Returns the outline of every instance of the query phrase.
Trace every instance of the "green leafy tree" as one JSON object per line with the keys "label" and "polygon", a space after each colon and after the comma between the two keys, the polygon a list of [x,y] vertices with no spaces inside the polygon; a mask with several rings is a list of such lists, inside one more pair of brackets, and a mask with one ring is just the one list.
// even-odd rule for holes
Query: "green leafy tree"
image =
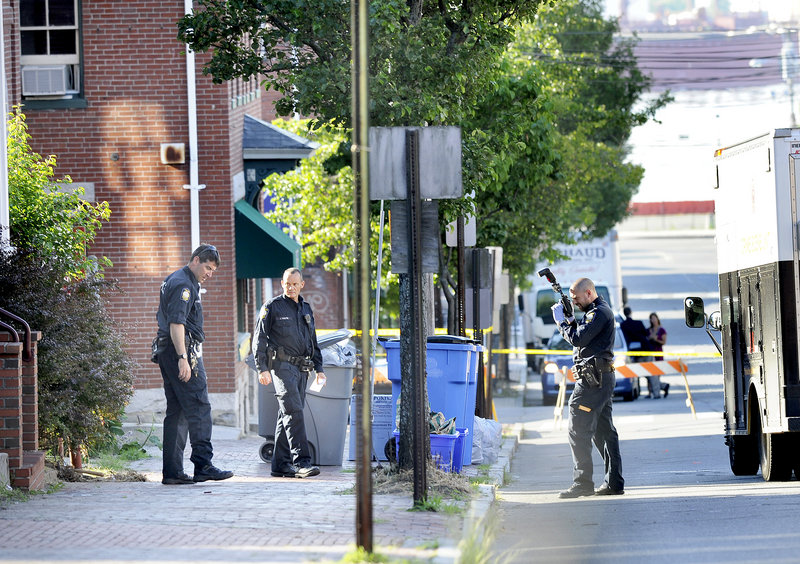
{"label": "green leafy tree", "polygon": [[[559,156],[558,172],[534,188],[544,204],[532,219],[533,233],[539,233],[542,245],[534,258],[559,259],[552,245],[572,241],[575,237],[590,238],[603,236],[626,215],[629,202],[638,189],[643,172],[641,166],[628,162],[627,143],[633,128],[654,118],[655,112],[672,99],[667,92],[646,103],[642,100],[650,86],[650,79],[640,71],[634,52],[636,38],[619,38],[617,21],[603,18],[601,3],[596,0],[565,0],[542,8],[535,19],[521,27],[507,54],[518,74],[527,69],[540,75],[541,96],[548,100],[554,126],[550,149]],[[526,171],[517,169],[511,177],[521,179]],[[520,271],[516,271],[517,281],[524,284]]]}
{"label": "green leafy tree", "polygon": [[[371,118],[374,126],[458,124],[463,116],[469,115],[495,76],[497,61],[514,35],[514,27],[535,14],[540,2],[535,0],[472,0],[456,3],[437,3],[418,0],[373,0],[370,4],[370,50],[369,57]],[[284,97],[275,105],[279,114],[287,116],[295,112],[350,124],[350,3],[337,0],[316,0],[312,2],[293,0],[198,0],[196,11],[178,21],[179,39],[198,52],[211,52],[211,57],[202,70],[219,83],[237,77],[262,77],[265,85],[282,93]]]}
{"label": "green leafy tree", "polygon": [[[108,260],[96,260],[86,254],[97,232],[110,213],[107,203],[92,205],[79,198],[81,191],[66,193],[59,191],[54,180],[55,157],[43,158],[31,150],[23,113],[18,108],[9,119],[8,157],[9,161],[10,236],[13,248],[0,250],[0,306],[25,319],[33,330],[41,331],[42,338],[38,345],[39,425],[42,444],[53,447],[61,437],[74,446],[101,444],[109,439],[109,421],[119,419],[132,393],[132,382],[135,365],[125,351],[125,334],[107,313],[105,295],[117,289],[112,281],[105,280],[102,269]],[[57,182],[68,185],[69,178]]]}
{"label": "green leafy tree", "polygon": [[82,199],[84,189],[78,186],[72,187],[70,177],[55,179],[56,157],[52,156],[44,157],[32,151],[29,143],[30,137],[23,112],[17,107],[8,120],[9,203],[10,211],[11,244],[22,249],[36,249],[44,256],[53,257],[65,271],[67,277],[75,279],[89,272],[100,273],[111,262],[105,257],[94,257],[87,254],[87,250],[104,221],[110,218],[110,210],[107,201],[93,204]]}

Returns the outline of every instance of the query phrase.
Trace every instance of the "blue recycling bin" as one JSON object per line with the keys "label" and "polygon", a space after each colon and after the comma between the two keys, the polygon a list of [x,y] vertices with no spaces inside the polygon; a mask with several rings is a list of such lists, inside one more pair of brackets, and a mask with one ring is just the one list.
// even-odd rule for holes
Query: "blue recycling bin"
{"label": "blue recycling bin", "polygon": [[[463,337],[446,335],[429,337],[426,350],[427,388],[431,411],[443,413],[447,419],[455,417],[457,427],[470,429],[464,444],[462,459],[463,464],[471,464],[472,436],[476,396],[476,381],[473,385],[471,395],[469,385],[470,379],[476,380],[477,370],[477,348],[472,340]],[[400,340],[396,339],[379,341],[386,351],[388,378],[392,385],[392,421],[397,422],[397,402],[401,392]]]}

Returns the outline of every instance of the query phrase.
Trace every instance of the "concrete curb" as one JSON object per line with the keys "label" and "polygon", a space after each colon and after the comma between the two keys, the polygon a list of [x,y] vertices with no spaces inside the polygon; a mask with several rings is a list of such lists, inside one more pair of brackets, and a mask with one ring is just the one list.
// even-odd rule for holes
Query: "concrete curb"
{"label": "concrete curb", "polygon": [[489,467],[488,474],[492,482],[488,484],[479,484],[479,496],[472,500],[464,519],[461,540],[455,550],[455,554],[449,555],[447,550],[442,551],[433,561],[438,564],[459,563],[461,558],[461,548],[462,544],[477,535],[477,539],[473,539],[480,545],[484,540],[485,533],[489,530],[487,524],[491,517],[496,500],[496,490],[503,485],[506,474],[510,472],[513,456],[518,446],[523,428],[521,423],[515,423],[504,427],[504,437],[497,460]]}

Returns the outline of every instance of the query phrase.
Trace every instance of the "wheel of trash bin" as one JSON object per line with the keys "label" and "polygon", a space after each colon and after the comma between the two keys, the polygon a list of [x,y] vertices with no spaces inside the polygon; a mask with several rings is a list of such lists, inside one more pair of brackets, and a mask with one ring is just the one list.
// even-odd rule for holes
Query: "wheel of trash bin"
{"label": "wheel of trash bin", "polygon": [[271,436],[262,444],[259,450],[259,454],[262,460],[267,463],[271,462],[272,457],[274,452],[274,440]]}
{"label": "wheel of trash bin", "polygon": [[397,462],[397,455],[396,442],[394,436],[390,439],[386,441],[384,448],[384,454],[389,462],[393,462],[391,461]]}

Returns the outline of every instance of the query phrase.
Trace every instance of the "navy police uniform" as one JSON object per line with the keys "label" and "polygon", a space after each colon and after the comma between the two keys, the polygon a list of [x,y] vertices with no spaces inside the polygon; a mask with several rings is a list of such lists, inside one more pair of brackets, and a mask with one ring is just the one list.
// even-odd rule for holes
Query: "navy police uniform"
{"label": "navy police uniform", "polygon": [[[187,265],[167,277],[161,285],[159,309],[157,313],[158,335],[162,348],[158,355],[158,362],[163,379],[167,405],[163,431],[163,477],[176,478],[183,474],[183,455],[188,434],[192,448],[191,459],[195,467],[195,474],[211,463],[213,454],[211,441],[212,427],[211,407],[208,396],[206,374],[199,345],[204,340],[202,308],[200,298],[200,283]],[[178,355],[170,336],[169,324],[182,324],[191,337],[186,339],[188,353],[195,356],[196,363],[192,370],[193,374],[188,382],[179,381]],[[193,352],[188,349],[191,339],[198,343]]]}
{"label": "navy police uniform", "polygon": [[307,378],[312,367],[317,372],[322,372],[322,355],[317,341],[314,318],[310,305],[300,295],[297,302],[283,294],[273,298],[262,306],[253,339],[253,352],[258,373],[269,370],[268,347],[277,351],[272,363],[275,391],[279,409],[275,435],[275,444],[271,463],[272,473],[292,474],[292,465],[300,469],[311,466],[311,458],[307,440],[303,411],[305,404]]}
{"label": "navy police uniform", "polygon": [[[574,369],[576,383],[569,402],[569,442],[574,462],[573,487],[593,490],[592,441],[604,460],[605,471],[604,486],[620,493],[624,490],[618,434],[612,420],[612,400],[615,383],[615,373],[613,367],[613,348],[615,337],[614,315],[607,303],[599,295],[579,322],[562,320],[558,326],[559,333],[574,347]],[[594,374],[599,374],[599,387],[580,375],[583,369],[591,369],[591,364],[597,368]]]}

